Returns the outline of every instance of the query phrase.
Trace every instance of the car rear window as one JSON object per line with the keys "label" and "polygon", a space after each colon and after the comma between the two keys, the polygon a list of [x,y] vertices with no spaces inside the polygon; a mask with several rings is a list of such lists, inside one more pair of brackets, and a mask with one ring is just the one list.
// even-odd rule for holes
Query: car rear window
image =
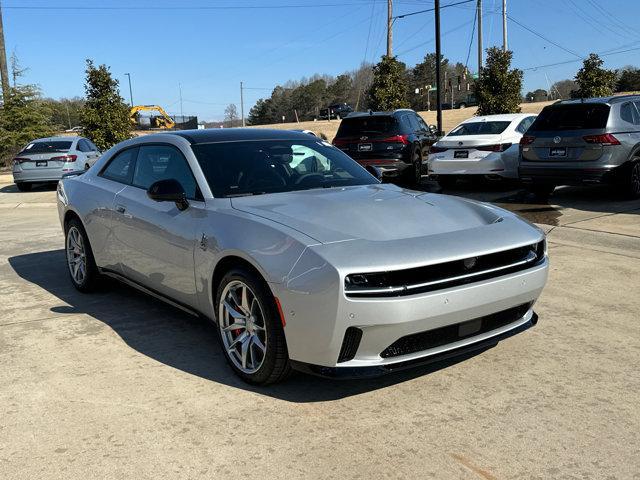
{"label": "car rear window", "polygon": [[361,117],[348,118],[342,121],[335,137],[339,138],[357,136],[365,134],[369,135],[384,134],[393,134],[398,133],[399,126],[397,120],[391,116],[365,116]]}
{"label": "car rear window", "polygon": [[544,108],[529,130],[536,131],[581,130],[586,129],[601,129],[605,128],[607,123],[610,107],[605,104],[586,103],[582,104],[570,104],[549,106]]}
{"label": "car rear window", "polygon": [[71,141],[42,141],[38,142],[33,142],[27,145],[20,153],[27,154],[36,153],[59,152],[64,152],[68,151],[71,147],[72,143]]}
{"label": "car rear window", "polygon": [[511,121],[486,121],[484,122],[475,122],[463,123],[450,132],[447,136],[477,135],[500,134],[510,125]]}

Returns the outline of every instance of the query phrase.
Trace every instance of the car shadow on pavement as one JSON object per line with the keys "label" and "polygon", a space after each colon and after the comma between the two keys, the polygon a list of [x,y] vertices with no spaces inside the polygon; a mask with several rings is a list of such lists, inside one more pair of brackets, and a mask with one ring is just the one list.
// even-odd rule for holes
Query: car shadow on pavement
{"label": "car shadow on pavement", "polygon": [[54,191],[57,187],[57,183],[41,183],[39,184],[34,184],[29,192],[20,192],[15,184],[6,185],[0,188],[0,193],[20,193],[27,194],[30,192],[35,192]]}
{"label": "car shadow on pavement", "polygon": [[254,387],[241,381],[227,364],[219,345],[214,325],[205,319],[199,319],[116,281],[106,281],[104,286],[96,293],[84,294],[75,290],[68,279],[64,250],[60,249],[14,256],[8,259],[10,265],[21,278],[47,291],[59,299],[62,304],[51,307],[52,312],[62,314],[86,314],[102,322],[116,332],[129,347],[157,361],[190,374],[233,387],[296,403],[331,401],[387,387],[431,373],[476,355],[483,350],[454,359],[390,374],[382,377],[356,380],[335,380],[297,373],[283,383],[265,387]]}

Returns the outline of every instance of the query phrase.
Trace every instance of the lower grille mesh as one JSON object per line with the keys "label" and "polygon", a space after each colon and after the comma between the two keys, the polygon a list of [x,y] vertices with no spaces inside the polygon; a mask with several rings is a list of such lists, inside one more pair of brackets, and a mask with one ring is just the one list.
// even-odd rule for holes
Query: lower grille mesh
{"label": "lower grille mesh", "polygon": [[461,340],[468,337],[488,332],[500,328],[516,321],[523,317],[532,304],[528,303],[516,307],[472,320],[402,337],[389,346],[381,353],[381,357],[386,358],[410,354],[434,348]]}

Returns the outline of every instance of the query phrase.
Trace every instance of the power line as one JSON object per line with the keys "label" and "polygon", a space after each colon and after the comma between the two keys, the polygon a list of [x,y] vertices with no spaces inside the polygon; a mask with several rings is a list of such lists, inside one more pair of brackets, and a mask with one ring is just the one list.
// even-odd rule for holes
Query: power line
{"label": "power line", "polygon": [[[583,59],[578,60],[570,59],[572,60],[561,61],[553,63],[535,66],[523,68],[520,69],[524,71],[535,70],[543,68],[579,62]],[[597,55],[601,56],[607,56],[630,52],[640,50],[640,47],[631,48],[622,50],[612,51],[606,51],[597,53]]]}
{"label": "power line", "polygon": [[[434,11],[436,9],[434,8],[428,8],[430,9],[426,9],[401,15],[394,16],[393,19],[399,19],[428,12]],[[475,0],[464,0],[458,2],[441,6],[440,9],[451,7],[472,2],[477,1]]]}
{"label": "power line", "polygon": [[475,32],[477,17],[477,16],[474,10],[473,15],[473,23],[469,44],[468,51],[465,63],[465,70],[467,70],[469,60],[471,52]]}
{"label": "power line", "polygon": [[6,6],[2,7],[6,9],[19,10],[57,10],[68,11],[72,10],[83,11],[120,11],[124,10],[143,11],[159,11],[163,10],[168,11],[194,10],[198,11],[215,10],[247,10],[258,9],[262,10],[283,9],[287,9],[291,8],[295,9],[337,7],[358,5],[362,6],[364,3],[328,3],[326,4],[299,4],[277,5],[253,5],[201,6],[156,6],[152,7],[132,6],[53,6],[49,5],[45,6],[26,6],[22,5]]}
{"label": "power line", "polygon": [[573,51],[568,49],[557,43],[551,40],[518,21],[511,16],[507,14],[507,18],[521,27],[526,30],[560,49],[581,59],[584,59],[584,57]]}

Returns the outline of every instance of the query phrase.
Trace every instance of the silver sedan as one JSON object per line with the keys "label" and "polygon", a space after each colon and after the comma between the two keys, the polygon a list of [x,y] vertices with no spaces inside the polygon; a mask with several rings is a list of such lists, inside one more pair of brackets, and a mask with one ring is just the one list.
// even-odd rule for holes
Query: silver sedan
{"label": "silver sedan", "polygon": [[87,138],[75,136],[61,136],[36,139],[25,146],[13,160],[13,179],[19,190],[28,191],[34,183],[57,182],[64,174],[88,169],[94,164],[100,155],[98,148]]}
{"label": "silver sedan", "polygon": [[534,325],[538,319],[532,308],[546,283],[548,266],[544,233],[513,214],[490,205],[448,196],[411,191],[383,183],[329,143],[299,132],[252,129],[227,129],[163,133],[130,140],[112,147],[88,172],[61,180],[58,189],[58,211],[65,234],[68,267],[73,285],[84,293],[96,288],[102,276],[112,276],[182,309],[214,321],[224,353],[232,369],[243,379],[256,385],[281,381],[293,369],[331,376],[375,375],[478,349]]}

